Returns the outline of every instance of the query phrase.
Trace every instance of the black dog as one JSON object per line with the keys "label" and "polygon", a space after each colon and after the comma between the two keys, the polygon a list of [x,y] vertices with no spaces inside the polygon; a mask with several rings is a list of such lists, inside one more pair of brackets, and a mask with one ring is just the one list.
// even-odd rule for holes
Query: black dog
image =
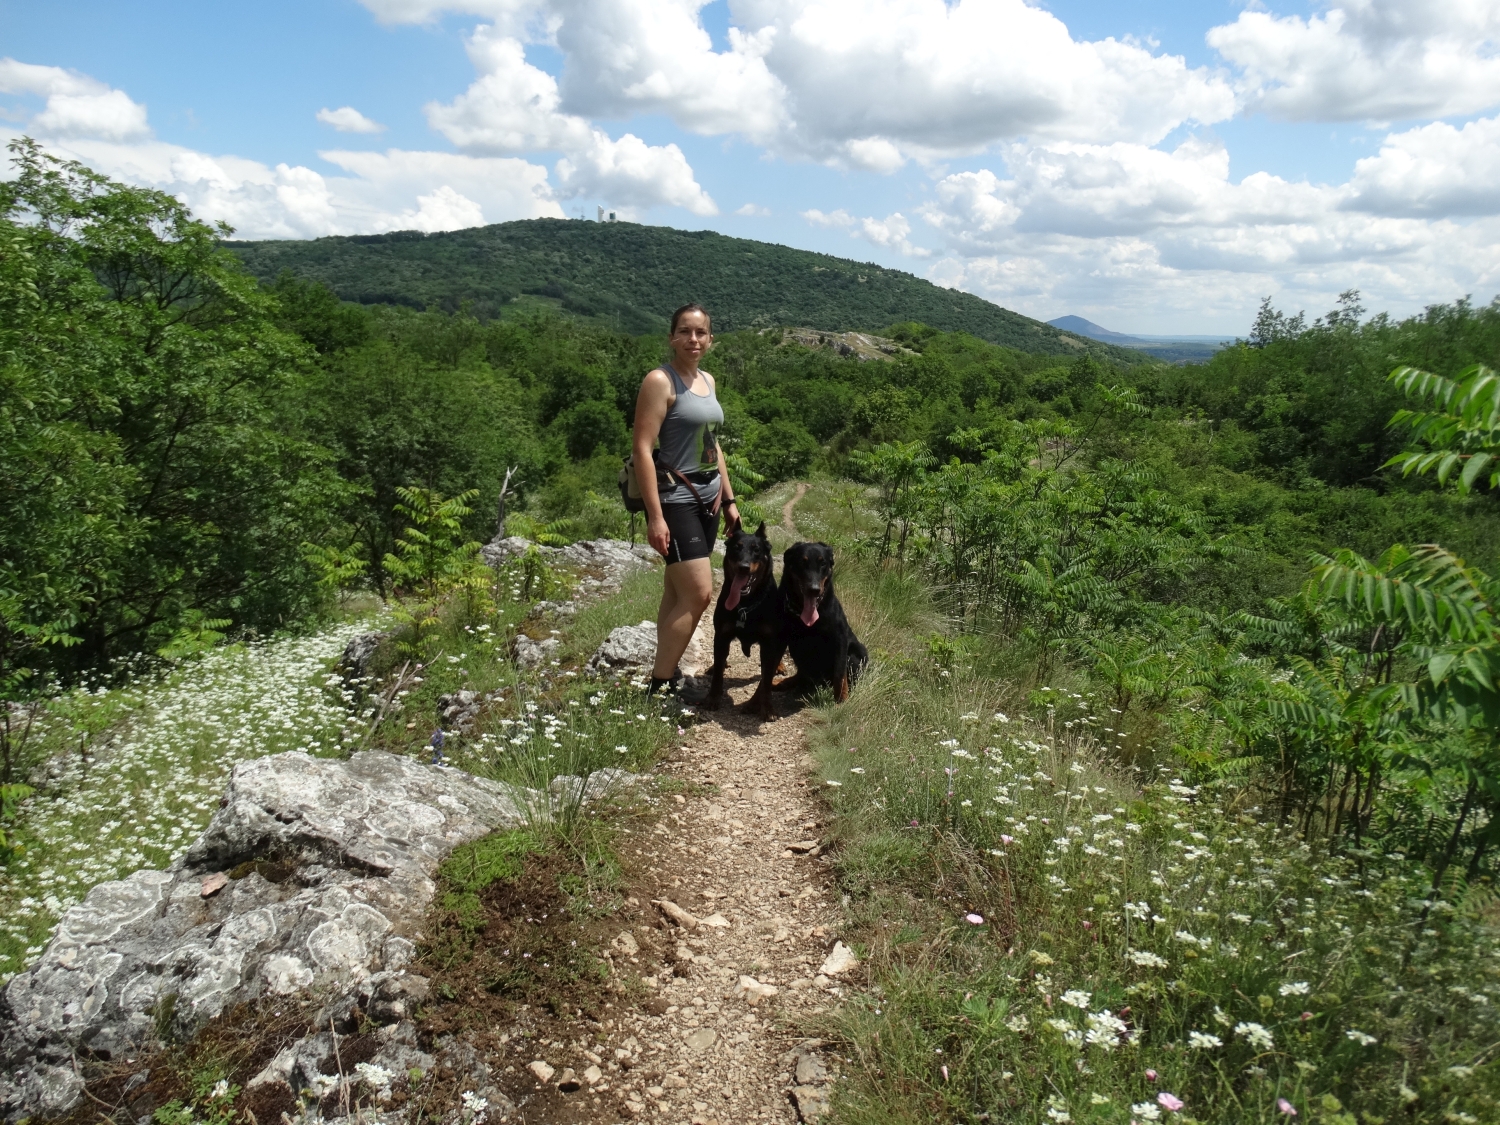
{"label": "black dog", "polygon": [[797,674],[777,686],[777,690],[794,690],[805,696],[824,686],[832,687],[835,701],[845,702],[851,685],[868,662],[868,649],[856,639],[833,589],[834,555],[828,544],[801,542],[785,551],[776,614],[780,627],[775,638],[761,644],[761,683],[747,706],[765,718],[770,718],[772,682],[784,653],[789,651],[797,667]]}
{"label": "black dog", "polygon": [[766,526],[763,522],[753,535],[737,526],[724,540],[724,581],[713,616],[714,634],[714,660],[705,708],[716,709],[723,695],[723,680],[731,644],[738,638],[747,657],[752,645],[774,640],[780,629],[779,615],[775,610],[776,585],[773,572],[771,545],[766,534]]}

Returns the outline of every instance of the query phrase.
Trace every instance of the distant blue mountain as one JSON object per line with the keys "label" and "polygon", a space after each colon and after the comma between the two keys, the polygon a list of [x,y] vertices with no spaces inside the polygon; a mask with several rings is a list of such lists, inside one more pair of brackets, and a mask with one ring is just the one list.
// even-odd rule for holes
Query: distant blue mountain
{"label": "distant blue mountain", "polygon": [[1094,340],[1118,346],[1133,348],[1172,362],[1199,362],[1208,358],[1223,346],[1234,341],[1232,336],[1206,335],[1161,335],[1139,336],[1115,332],[1077,315],[1067,315],[1046,322],[1049,326]]}
{"label": "distant blue mountain", "polygon": [[1138,346],[1146,342],[1144,339],[1106,329],[1084,318],[1074,315],[1066,315],[1047,322],[1051,326],[1089,338],[1127,346],[1134,345]]}

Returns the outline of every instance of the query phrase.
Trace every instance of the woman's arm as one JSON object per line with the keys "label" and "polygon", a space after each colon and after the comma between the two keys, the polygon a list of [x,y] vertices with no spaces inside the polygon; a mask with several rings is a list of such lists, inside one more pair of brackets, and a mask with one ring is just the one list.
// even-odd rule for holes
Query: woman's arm
{"label": "woman's arm", "polygon": [[672,390],[670,380],[660,368],[647,374],[638,393],[633,424],[633,444],[634,462],[640,490],[647,514],[647,540],[650,546],[665,557],[669,546],[670,535],[662,512],[652,454],[663,421],[669,408]]}
{"label": "woman's arm", "polygon": [[[733,493],[722,445],[716,444],[718,467],[721,481],[720,490],[721,503],[725,514],[725,534],[733,531],[740,521],[737,505]],[[716,391],[716,382],[709,373],[700,369],[700,372],[708,382],[711,390]],[[729,511],[733,507],[733,514]]]}
{"label": "woman's arm", "polygon": [[725,516],[725,535],[733,531],[740,522],[739,512],[733,494],[722,445],[717,445],[718,469],[721,479],[721,494]]}

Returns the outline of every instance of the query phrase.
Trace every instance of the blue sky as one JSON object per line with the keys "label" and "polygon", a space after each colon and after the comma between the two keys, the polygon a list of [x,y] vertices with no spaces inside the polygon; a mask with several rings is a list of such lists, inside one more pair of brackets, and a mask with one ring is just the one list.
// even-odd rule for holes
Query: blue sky
{"label": "blue sky", "polygon": [[1073,312],[1124,332],[1245,332],[1261,297],[1320,313],[1346,288],[1361,288],[1368,307],[1406,313],[1466,294],[1487,302],[1499,290],[1500,0],[1209,3],[986,0],[715,0],[265,0],[259,4],[0,0],[0,107],[9,135],[28,133],[119,178],[162,187],[249,237],[305,237],[417,227],[432,230],[607,207],[639,221],[760,238],[903,268],[1044,319]]}

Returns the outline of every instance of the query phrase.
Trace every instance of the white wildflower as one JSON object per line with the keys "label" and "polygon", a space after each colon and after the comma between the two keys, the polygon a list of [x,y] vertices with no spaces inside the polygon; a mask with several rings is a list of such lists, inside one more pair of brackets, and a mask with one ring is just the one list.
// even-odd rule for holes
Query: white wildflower
{"label": "white wildflower", "polygon": [[1209,1049],[1223,1046],[1221,1038],[1212,1034],[1193,1030],[1189,1035],[1189,1047],[1195,1049]]}
{"label": "white wildflower", "polygon": [[1100,1046],[1107,1050],[1112,1050],[1117,1043],[1119,1037],[1129,1030],[1122,1020],[1106,1009],[1088,1015],[1086,1019],[1089,1029],[1085,1039],[1090,1044]]}
{"label": "white wildflower", "polygon": [[464,1113],[475,1122],[482,1121],[485,1112],[488,1107],[488,1100],[471,1091],[467,1091],[462,1094],[461,1100]]}
{"label": "white wildflower", "polygon": [[1269,1030],[1258,1022],[1239,1022],[1234,1028],[1235,1034],[1243,1036],[1252,1046],[1261,1049],[1270,1049],[1273,1045],[1273,1038]]}
{"label": "white wildflower", "polygon": [[1376,1038],[1356,1029],[1348,1029],[1345,1033],[1347,1039],[1366,1047],[1375,1045],[1378,1041]]}
{"label": "white wildflower", "polygon": [[1290,982],[1282,984],[1279,988],[1279,993],[1282,997],[1308,995],[1310,989],[1308,982]]}
{"label": "white wildflower", "polygon": [[388,1089],[394,1077],[393,1073],[380,1066],[366,1062],[356,1063],[355,1069],[358,1076],[367,1086],[376,1091]]}
{"label": "white wildflower", "polygon": [[1159,1119],[1161,1114],[1160,1108],[1153,1102],[1145,1102],[1132,1104],[1131,1113],[1140,1119],[1153,1121]]}
{"label": "white wildflower", "polygon": [[1091,994],[1080,990],[1070,990],[1061,995],[1061,1002],[1082,1010],[1088,1007],[1091,1001]]}

